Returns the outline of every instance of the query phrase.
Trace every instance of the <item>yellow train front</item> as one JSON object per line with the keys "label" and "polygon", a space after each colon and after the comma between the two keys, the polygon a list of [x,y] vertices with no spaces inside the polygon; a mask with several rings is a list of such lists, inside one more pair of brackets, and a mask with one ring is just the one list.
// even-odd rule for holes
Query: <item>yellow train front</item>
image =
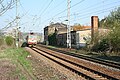
{"label": "yellow train front", "polygon": [[30,47],[32,47],[37,44],[37,35],[33,33],[29,33],[29,35],[27,37],[27,45]]}

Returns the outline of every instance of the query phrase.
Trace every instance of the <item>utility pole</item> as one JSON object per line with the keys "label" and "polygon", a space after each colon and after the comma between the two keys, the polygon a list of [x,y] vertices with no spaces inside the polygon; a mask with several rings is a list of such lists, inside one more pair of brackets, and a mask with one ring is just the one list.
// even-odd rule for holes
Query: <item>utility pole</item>
{"label": "utility pole", "polygon": [[68,0],[67,3],[68,3],[67,6],[68,10],[67,8],[68,12],[67,10],[67,19],[68,17],[67,24],[67,48],[71,48],[71,33],[70,20],[70,0]]}
{"label": "utility pole", "polygon": [[18,35],[18,0],[16,0],[16,46],[18,49],[18,42],[19,44]]}

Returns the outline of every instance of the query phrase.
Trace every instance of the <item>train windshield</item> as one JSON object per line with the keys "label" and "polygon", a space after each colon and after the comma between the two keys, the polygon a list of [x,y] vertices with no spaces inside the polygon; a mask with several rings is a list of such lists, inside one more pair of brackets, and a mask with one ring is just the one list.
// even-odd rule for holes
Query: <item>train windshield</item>
{"label": "train windshield", "polygon": [[36,38],[36,36],[34,35],[29,35],[29,38]]}

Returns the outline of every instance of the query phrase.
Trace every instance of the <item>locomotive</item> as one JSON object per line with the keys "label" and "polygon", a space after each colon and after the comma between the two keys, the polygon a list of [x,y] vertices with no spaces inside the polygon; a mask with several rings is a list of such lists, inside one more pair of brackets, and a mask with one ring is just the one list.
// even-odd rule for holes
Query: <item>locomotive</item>
{"label": "locomotive", "polygon": [[35,33],[31,32],[32,33],[29,33],[26,39],[27,41],[27,45],[31,47],[37,44],[37,35]]}

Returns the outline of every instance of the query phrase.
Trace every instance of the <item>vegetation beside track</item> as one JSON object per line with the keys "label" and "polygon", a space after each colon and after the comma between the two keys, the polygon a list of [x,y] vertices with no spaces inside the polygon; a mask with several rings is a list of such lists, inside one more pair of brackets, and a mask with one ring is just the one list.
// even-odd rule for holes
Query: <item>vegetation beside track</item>
{"label": "vegetation beside track", "polygon": [[[46,63],[44,60],[45,59],[38,58],[39,54],[37,56],[33,56],[36,54],[34,53],[30,53],[30,54],[25,50],[24,49],[24,48],[9,48],[5,49],[1,51],[0,52],[0,80],[7,80],[7,79],[14,80],[65,80],[63,79],[67,77],[66,76],[53,68],[47,64]],[[1,64],[6,64],[6,62],[9,64],[5,65],[8,66],[6,70],[4,67],[4,65]],[[1,78],[1,76],[3,76],[2,79]],[[1,75],[3,74],[6,76]],[[13,64],[15,66],[12,66]],[[70,79],[65,79],[68,80]],[[4,63],[3,61],[4,59]],[[11,68],[12,67],[12,70]],[[5,73],[6,72],[8,73]]]}
{"label": "vegetation beside track", "polygon": [[[5,78],[10,79],[9,78],[15,79],[13,78],[15,77],[20,80],[28,80],[29,78],[28,72],[31,76],[32,74],[32,68],[30,63],[27,59],[26,61],[26,57],[30,54],[23,49],[21,48],[16,49],[14,48],[8,48],[10,49],[6,49],[2,51],[0,51],[0,61],[3,60],[6,62],[10,61],[9,62],[7,66],[6,64],[6,66],[12,67],[8,65],[10,64],[14,65],[14,70],[10,70],[10,72],[8,73],[3,74],[5,75],[9,75]],[[26,71],[27,69],[27,73]],[[2,77],[4,78],[6,77]]]}

